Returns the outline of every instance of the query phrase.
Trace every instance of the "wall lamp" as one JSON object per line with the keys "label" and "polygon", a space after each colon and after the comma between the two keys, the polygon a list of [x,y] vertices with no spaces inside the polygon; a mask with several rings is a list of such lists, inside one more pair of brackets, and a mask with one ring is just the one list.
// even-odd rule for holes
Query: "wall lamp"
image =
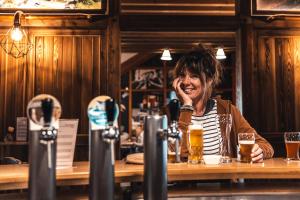
{"label": "wall lamp", "polygon": [[21,17],[25,14],[21,11],[16,11],[14,15],[13,23],[13,27],[9,29],[9,30],[5,35],[0,38],[0,45],[6,53],[14,57],[15,58],[24,57],[22,56],[28,55],[27,54],[33,46],[33,45],[30,41],[25,31],[22,27],[21,22]]}

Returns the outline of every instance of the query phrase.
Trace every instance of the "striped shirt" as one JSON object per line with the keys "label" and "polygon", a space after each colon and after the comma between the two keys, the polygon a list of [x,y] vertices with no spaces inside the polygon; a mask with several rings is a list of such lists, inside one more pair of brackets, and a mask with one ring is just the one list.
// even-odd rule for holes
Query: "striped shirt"
{"label": "striped shirt", "polygon": [[220,130],[219,123],[216,117],[217,117],[217,105],[216,100],[213,100],[214,102],[213,108],[208,112],[201,116],[192,115],[192,120],[190,121],[194,124],[198,124],[202,125],[204,130],[203,139],[204,144],[203,149],[203,155],[206,155],[219,154],[219,147],[221,139],[221,135]]}

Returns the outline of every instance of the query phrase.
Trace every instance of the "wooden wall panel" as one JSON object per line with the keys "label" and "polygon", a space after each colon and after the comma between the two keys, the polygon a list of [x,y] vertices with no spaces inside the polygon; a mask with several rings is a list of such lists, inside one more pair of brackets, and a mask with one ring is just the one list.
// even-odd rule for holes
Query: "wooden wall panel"
{"label": "wooden wall panel", "polygon": [[264,126],[265,130],[270,130],[274,129],[277,130],[277,114],[273,114],[277,112],[276,96],[276,92],[275,63],[275,42],[274,38],[260,38],[258,42],[258,49],[262,52],[258,54],[258,57],[259,83],[261,92],[258,97],[259,101],[259,110],[267,110],[270,112],[260,112],[261,119],[259,120],[261,125],[259,126]]}
{"label": "wooden wall panel", "polygon": [[277,86],[277,98],[279,99],[278,103],[279,119],[278,124],[279,122],[279,131],[290,131],[294,130],[295,119],[294,118],[294,86],[295,88],[294,81],[294,65],[293,61],[294,56],[293,45],[295,41],[293,38],[280,38],[276,40],[276,53],[275,55],[277,59],[277,67],[276,72],[277,82],[276,80]]}
{"label": "wooden wall panel", "polygon": [[107,94],[108,91],[103,90],[109,83],[101,79],[102,73],[106,74],[107,70],[107,66],[101,64],[108,62],[101,60],[108,58],[100,55],[107,55],[107,48],[101,46],[105,38],[105,34],[93,35],[82,34],[78,35],[36,35],[33,39],[35,47],[25,58],[15,59],[7,55],[2,49],[0,52],[0,115],[0,123],[1,133],[3,137],[8,126],[15,126],[16,116],[26,116],[26,107],[29,100],[34,96],[43,93],[51,94],[59,100],[63,109],[62,118],[80,118],[79,134],[88,134],[88,129],[87,106],[91,99],[96,96],[102,94]]}
{"label": "wooden wall panel", "polygon": [[295,37],[294,50],[294,77],[295,85],[294,89],[295,99],[295,120],[295,130],[300,130],[300,39],[298,36],[296,39]]}
{"label": "wooden wall panel", "polygon": [[275,33],[274,36],[258,36],[258,46],[257,44],[258,59],[256,63],[258,66],[258,73],[259,81],[257,82],[258,90],[252,92],[257,100],[254,102],[259,102],[260,106],[259,105],[260,110],[258,113],[253,115],[260,122],[254,125],[256,129],[262,132],[273,132],[296,131],[300,131],[300,87],[299,52],[300,36],[277,36]]}

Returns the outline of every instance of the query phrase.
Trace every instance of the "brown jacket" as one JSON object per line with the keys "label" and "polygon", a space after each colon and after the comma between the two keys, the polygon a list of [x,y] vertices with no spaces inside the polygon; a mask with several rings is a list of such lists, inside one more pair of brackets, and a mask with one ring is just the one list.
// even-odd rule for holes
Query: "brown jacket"
{"label": "brown jacket", "polygon": [[[230,135],[231,146],[232,152],[232,157],[236,157],[237,153],[237,134],[243,132],[255,132],[255,141],[260,147],[263,151],[264,159],[267,159],[272,157],[274,153],[272,146],[251,127],[250,125],[242,115],[237,108],[228,101],[217,98],[217,113],[219,114],[232,113],[232,127]],[[188,154],[187,143],[187,132],[188,126],[191,121],[192,111],[181,111],[178,124],[179,128],[183,133],[182,137],[181,148],[181,157],[186,158]]]}

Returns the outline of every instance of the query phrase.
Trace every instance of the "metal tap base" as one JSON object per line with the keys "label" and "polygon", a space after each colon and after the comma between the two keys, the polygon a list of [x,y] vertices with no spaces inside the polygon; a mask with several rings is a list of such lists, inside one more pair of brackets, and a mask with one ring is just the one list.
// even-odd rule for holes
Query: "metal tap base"
{"label": "metal tap base", "polygon": [[104,199],[107,200],[114,200],[114,165],[112,165],[111,148],[109,143],[103,141],[102,134],[103,130],[95,130],[91,132],[91,138],[90,171],[89,183],[90,185],[89,199],[94,200]]}
{"label": "metal tap base", "polygon": [[40,131],[30,131],[29,136],[29,200],[51,200],[56,199],[56,140],[51,145],[51,156],[52,168],[49,168],[48,163],[48,156],[47,145],[40,143],[39,135],[41,134]]}

